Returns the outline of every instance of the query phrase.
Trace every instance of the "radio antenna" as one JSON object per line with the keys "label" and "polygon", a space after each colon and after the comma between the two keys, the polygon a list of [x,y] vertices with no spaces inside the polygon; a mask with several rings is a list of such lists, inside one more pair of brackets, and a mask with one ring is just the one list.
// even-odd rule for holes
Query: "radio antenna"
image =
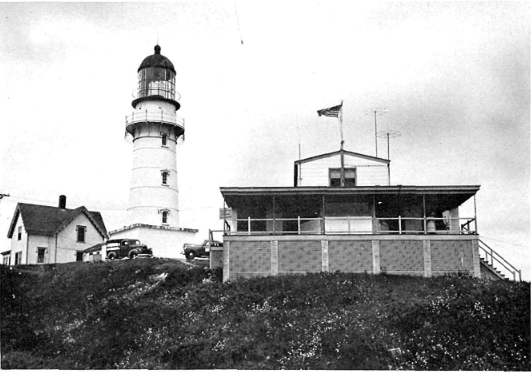
{"label": "radio antenna", "polygon": [[244,44],[241,32],[240,24],[238,15],[236,3],[234,3],[234,5],[235,13],[238,27],[239,37],[240,35],[240,40],[242,45]]}
{"label": "radio antenna", "polygon": [[375,108],[377,109],[367,110],[365,112],[366,115],[374,115],[375,131],[375,143],[376,157],[378,157],[378,144],[377,137],[380,137],[377,128],[377,115],[382,115],[386,113],[388,111],[384,108]]}

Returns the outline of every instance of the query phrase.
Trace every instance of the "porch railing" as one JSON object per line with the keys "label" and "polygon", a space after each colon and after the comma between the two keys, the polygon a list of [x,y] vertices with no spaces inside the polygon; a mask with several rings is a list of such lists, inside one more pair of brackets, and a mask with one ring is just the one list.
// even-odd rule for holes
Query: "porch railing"
{"label": "porch railing", "polygon": [[513,276],[513,280],[516,281],[518,276],[518,280],[521,281],[521,270],[516,269],[515,267],[508,262],[499,254],[493,249],[480,239],[479,238],[480,257],[490,266],[495,270],[499,268],[501,269],[500,272],[505,275],[509,274]]}
{"label": "porch railing", "polygon": [[476,230],[471,228],[471,223],[476,219],[472,218],[434,218],[430,217],[422,218],[397,216],[393,218],[351,217],[326,217],[308,218],[299,216],[295,218],[264,218],[260,219],[254,218],[236,219],[237,225],[225,232],[230,235],[249,235],[272,234],[276,235],[293,234],[477,234]]}

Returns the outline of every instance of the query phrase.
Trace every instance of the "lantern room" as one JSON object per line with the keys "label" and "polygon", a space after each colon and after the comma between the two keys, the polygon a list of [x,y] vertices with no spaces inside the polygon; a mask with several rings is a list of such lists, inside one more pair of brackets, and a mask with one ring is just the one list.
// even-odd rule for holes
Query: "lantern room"
{"label": "lantern room", "polygon": [[161,99],[173,103],[178,111],[181,105],[177,102],[180,97],[175,91],[175,80],[176,72],[171,60],[160,54],[161,50],[160,46],[156,45],[154,54],[145,58],[138,69],[138,87],[136,91],[135,98],[132,103],[133,107],[145,99],[150,98]]}

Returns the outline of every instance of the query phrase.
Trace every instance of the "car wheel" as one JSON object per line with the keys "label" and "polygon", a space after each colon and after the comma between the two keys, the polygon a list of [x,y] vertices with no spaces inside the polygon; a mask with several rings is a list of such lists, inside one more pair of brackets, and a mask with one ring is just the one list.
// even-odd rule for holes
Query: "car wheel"
{"label": "car wheel", "polygon": [[137,258],[138,254],[136,252],[132,252],[130,255],[130,259],[134,259]]}
{"label": "car wheel", "polygon": [[117,256],[116,257],[116,253],[111,253],[107,255],[107,259],[110,260],[115,260]]}
{"label": "car wheel", "polygon": [[186,258],[189,259],[194,259],[196,255],[195,256],[195,252],[191,251],[187,253],[186,254]]}

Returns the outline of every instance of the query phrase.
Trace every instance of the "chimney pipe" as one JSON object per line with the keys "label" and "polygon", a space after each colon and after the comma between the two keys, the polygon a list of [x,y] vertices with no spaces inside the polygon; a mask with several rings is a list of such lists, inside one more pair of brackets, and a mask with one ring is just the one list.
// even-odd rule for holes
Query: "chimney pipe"
{"label": "chimney pipe", "polygon": [[64,209],[66,209],[66,196],[64,195],[60,195],[59,200],[59,208]]}

